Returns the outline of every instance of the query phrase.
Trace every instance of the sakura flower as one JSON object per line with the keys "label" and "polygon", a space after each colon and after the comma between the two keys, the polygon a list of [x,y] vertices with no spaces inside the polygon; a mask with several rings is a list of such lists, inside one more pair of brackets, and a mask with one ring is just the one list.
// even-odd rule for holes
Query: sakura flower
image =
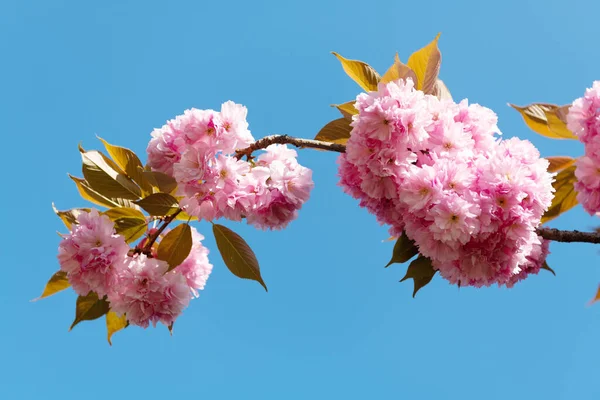
{"label": "sakura flower", "polygon": [[107,293],[115,282],[116,274],[128,252],[129,248],[123,237],[115,233],[113,222],[106,215],[100,215],[98,211],[94,209],[89,212],[82,212],[77,218],[77,223],[73,225],[72,230],[69,234],[65,235],[59,246],[58,258],[61,270],[66,272],[70,283],[77,294],[84,296],[93,290],[101,297]]}

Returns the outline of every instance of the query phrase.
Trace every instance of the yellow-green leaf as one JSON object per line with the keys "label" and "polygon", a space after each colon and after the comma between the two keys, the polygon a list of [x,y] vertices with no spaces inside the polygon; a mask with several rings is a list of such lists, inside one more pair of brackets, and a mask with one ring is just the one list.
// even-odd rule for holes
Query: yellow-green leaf
{"label": "yellow-green leaf", "polygon": [[260,270],[257,258],[252,250],[243,238],[225,226],[213,224],[213,231],[219,251],[228,269],[236,276],[241,278],[254,280],[258,282],[267,290],[266,285],[261,276]]}
{"label": "yellow-green leaf", "polygon": [[147,222],[146,218],[142,212],[136,209],[121,207],[112,208],[104,212],[114,223],[116,233],[122,235],[125,239],[127,243],[132,243],[139,239],[147,230]]}
{"label": "yellow-green leaf", "polygon": [[542,269],[546,270],[550,272],[555,276],[557,276],[556,275],[555,271],[551,268],[549,266],[546,261],[542,264],[541,269]]}
{"label": "yellow-green leaf", "polygon": [[350,135],[352,128],[348,119],[344,118],[339,118],[328,123],[322,128],[316,136],[315,140],[341,144],[346,144],[346,143],[350,137]]}
{"label": "yellow-green leaf", "polygon": [[435,86],[432,94],[441,100],[453,100],[450,92],[442,80],[438,79],[437,78],[436,84]]}
{"label": "yellow-green leaf", "polygon": [[112,346],[111,337],[112,339],[113,334],[121,330],[126,328],[129,324],[126,315],[119,316],[112,311],[108,311],[106,315],[107,339],[110,345]]}
{"label": "yellow-green leaf", "polygon": [[62,211],[58,210],[52,202],[53,210],[60,218],[68,229],[71,230],[73,224],[77,224],[77,219],[80,214],[84,212],[90,212],[90,208],[76,208],[68,210]]}
{"label": "yellow-green leaf", "polygon": [[168,175],[161,172],[155,171],[143,171],[142,173],[151,184],[151,185],[159,190],[159,192],[171,194],[174,192],[177,187],[177,183],[175,179]]}
{"label": "yellow-green leaf", "polygon": [[571,106],[569,103],[568,105],[560,106],[559,107],[555,109],[553,113],[557,116],[559,120],[566,124],[567,122],[567,117]]}
{"label": "yellow-green leaf", "polygon": [[86,320],[94,320],[99,318],[106,314],[109,310],[109,303],[104,299],[99,299],[96,293],[90,292],[87,296],[78,296],[76,303],[76,313],[75,318],[69,330],[71,330],[79,323]]}
{"label": "yellow-green leaf", "polygon": [[175,219],[177,220],[189,222],[190,221],[194,221],[198,220],[198,218],[194,216],[192,216],[183,211],[179,213],[178,213]]}
{"label": "yellow-green leaf", "polygon": [[520,113],[528,127],[535,132],[544,136],[556,139],[579,139],[567,127],[565,119],[568,106],[559,106],[551,104],[536,103],[521,107],[513,104],[508,104]]}
{"label": "yellow-green leaf", "polygon": [[344,70],[350,78],[351,78],[362,88],[367,91],[372,91],[377,90],[377,86],[380,78],[378,73],[370,66],[368,64],[361,61],[347,59],[335,52],[332,52],[338,59],[341,63]]}
{"label": "yellow-green leaf", "polygon": [[83,165],[82,166],[82,171],[85,179],[91,188],[105,197],[110,198],[119,198],[131,200],[136,200],[141,198],[141,189],[128,177],[123,173],[111,165],[103,154],[97,151],[86,151],[81,153]]}
{"label": "yellow-green leaf", "polygon": [[415,72],[407,65],[402,63],[399,59],[398,54],[396,54],[394,63],[386,72],[381,78],[380,81],[382,83],[387,83],[401,79],[411,78],[416,86],[417,80]]}
{"label": "yellow-green leaf", "polygon": [[416,255],[418,254],[418,249],[412,240],[409,239],[404,232],[397,240],[394,246],[393,250],[393,254],[391,259],[385,267],[387,267],[394,263],[403,263],[408,261]]}
{"label": "yellow-green leaf", "polygon": [[555,189],[554,197],[549,208],[540,220],[543,223],[547,222],[557,217],[572,208],[578,204],[577,198],[577,193],[574,188],[574,185],[576,181],[575,172],[576,166],[573,165],[562,170],[556,175],[555,180],[552,185]]}
{"label": "yellow-green leaf", "polygon": [[441,53],[438,47],[438,42],[440,35],[439,33],[433,41],[426,46],[412,54],[409,58],[407,63],[409,68],[413,70],[417,77],[416,88],[427,94],[433,94],[441,64]]}
{"label": "yellow-green leaf", "polygon": [[68,176],[74,181],[77,187],[78,191],[82,198],[91,202],[97,205],[110,208],[115,207],[126,207],[133,208],[137,209],[137,206],[130,200],[119,198],[108,198],[104,196],[92,189],[88,182],[84,179],[75,177],[69,174]]}
{"label": "yellow-green leaf", "polygon": [[430,259],[422,256],[420,256],[410,264],[407,270],[406,275],[402,278],[400,282],[402,282],[412,277],[414,284],[413,299],[419,290],[430,282],[437,271],[433,269],[432,263]]}
{"label": "yellow-green leaf", "polygon": [[191,229],[188,224],[181,224],[166,234],[159,244],[157,251],[157,258],[161,260],[166,261],[169,265],[169,271],[175,268],[183,262],[188,256],[192,247],[192,240]]}
{"label": "yellow-green leaf", "polygon": [[143,192],[143,193],[148,194],[152,193],[152,186],[144,175],[140,169],[143,169],[143,165],[137,155],[131,150],[123,147],[112,145],[99,136],[98,138],[104,145],[109,155],[114,161],[126,174],[130,178],[139,185]]}
{"label": "yellow-green leaf", "polygon": [[594,297],[590,302],[590,305],[600,301],[600,286],[599,286],[596,293]]}
{"label": "yellow-green leaf", "polygon": [[155,193],[135,202],[138,205],[146,211],[153,216],[167,216],[172,214],[179,210],[179,204],[178,200],[174,197],[166,193]]}
{"label": "yellow-green leaf", "polygon": [[572,165],[576,162],[576,159],[571,157],[565,156],[554,156],[545,158],[549,161],[548,172],[556,172],[566,168]]}
{"label": "yellow-green leaf", "polygon": [[95,204],[106,207],[113,207],[120,205],[115,203],[110,199],[106,198],[91,188],[87,182],[83,179],[75,177],[69,174],[68,176],[74,181],[80,194],[82,198]]}
{"label": "yellow-green leaf", "polygon": [[337,108],[343,116],[345,118],[349,120],[350,121],[352,121],[352,116],[358,114],[358,110],[355,107],[355,100],[340,104],[336,104],[332,105],[332,106]]}
{"label": "yellow-green leaf", "polygon": [[53,275],[47,283],[40,297],[34,300],[37,300],[48,297],[63,290],[67,289],[70,285],[67,276],[66,272],[59,270]]}

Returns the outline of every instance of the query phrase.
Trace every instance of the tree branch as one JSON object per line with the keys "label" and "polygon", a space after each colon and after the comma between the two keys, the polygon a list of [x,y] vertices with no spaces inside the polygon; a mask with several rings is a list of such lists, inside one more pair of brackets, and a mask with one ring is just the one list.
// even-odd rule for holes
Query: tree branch
{"label": "tree branch", "polygon": [[176,219],[176,217],[184,210],[180,209],[174,213],[164,218],[163,222],[159,227],[153,234],[149,235],[146,242],[144,243],[142,248],[137,250],[140,252],[147,255],[151,255],[151,250],[153,245],[161,234],[172,221]]}
{"label": "tree branch", "polygon": [[537,234],[545,239],[560,242],[567,242],[565,243],[578,242],[587,243],[600,244],[600,234],[597,232],[581,232],[576,230],[570,231],[559,230],[554,228],[537,228]]}
{"label": "tree branch", "polygon": [[295,138],[287,135],[270,135],[258,140],[245,149],[236,150],[236,158],[241,159],[244,155],[250,157],[253,152],[267,147],[273,144],[289,144],[301,148],[311,148],[335,152],[344,153],[346,148],[345,145],[315,140]]}
{"label": "tree branch", "polygon": [[[291,137],[287,135],[270,135],[258,140],[245,149],[236,150],[236,156],[239,160],[244,156],[250,158],[253,152],[267,147],[272,144],[289,144],[301,148],[310,148],[342,153],[346,151],[346,146],[342,144],[332,143],[317,140],[303,139]],[[571,231],[565,231],[552,228],[547,228],[543,227],[537,229],[537,234],[547,240],[570,243],[573,242],[600,244],[600,232],[580,232],[575,230]]]}

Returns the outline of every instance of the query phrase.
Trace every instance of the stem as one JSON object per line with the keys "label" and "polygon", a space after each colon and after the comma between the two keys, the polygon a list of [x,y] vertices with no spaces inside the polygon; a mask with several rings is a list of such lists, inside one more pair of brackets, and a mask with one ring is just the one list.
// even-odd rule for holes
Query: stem
{"label": "stem", "polygon": [[151,248],[158,238],[166,228],[182,211],[181,208],[174,213],[166,217],[165,218],[162,223],[156,231],[151,235],[149,235],[148,240],[140,252],[147,255],[151,254]]}
{"label": "stem", "polygon": [[600,234],[597,232],[581,232],[576,230],[568,231],[560,230],[553,228],[538,228],[537,231],[538,235],[539,235],[545,239],[560,242],[570,243],[574,242],[591,243],[596,244],[600,244]]}
{"label": "stem", "polygon": [[[288,144],[293,145],[299,148],[310,148],[342,153],[346,151],[346,146],[342,144],[332,143],[317,140],[303,139],[291,137],[287,135],[270,135],[258,140],[245,149],[236,150],[236,156],[239,160],[244,156],[250,158],[253,152],[267,147],[272,144]],[[554,228],[538,228],[536,233],[547,240],[570,243],[575,242],[600,244],[600,232],[580,232],[576,230],[570,231],[559,230]]]}
{"label": "stem", "polygon": [[258,140],[245,149],[236,150],[236,158],[241,159],[244,155],[250,157],[253,152],[267,147],[273,144],[288,144],[293,145],[299,148],[311,148],[335,152],[344,153],[346,149],[346,146],[342,144],[332,143],[322,141],[296,138],[285,135],[270,135]]}

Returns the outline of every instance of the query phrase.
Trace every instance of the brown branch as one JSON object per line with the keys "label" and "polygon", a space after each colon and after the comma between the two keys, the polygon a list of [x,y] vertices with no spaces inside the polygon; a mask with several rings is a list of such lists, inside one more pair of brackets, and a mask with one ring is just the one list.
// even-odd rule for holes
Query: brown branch
{"label": "brown branch", "polygon": [[[342,144],[332,143],[322,141],[296,138],[285,135],[270,135],[258,140],[245,149],[236,150],[236,156],[239,160],[245,155],[250,159],[253,152],[267,147],[272,144],[288,144],[293,145],[299,148],[311,148],[341,153],[345,152],[346,146]],[[591,232],[567,231],[550,228],[538,228],[537,233],[545,239],[560,242],[576,242],[600,244],[600,232]]]}
{"label": "brown branch", "polygon": [[159,227],[153,234],[148,236],[147,241],[142,249],[139,250],[139,252],[147,255],[151,255],[151,248],[158,238],[166,228],[182,211],[180,208],[179,210],[172,214],[164,218],[163,222]]}
{"label": "brown branch", "polygon": [[538,228],[537,233],[545,239],[560,242],[572,243],[573,242],[600,244],[600,233],[596,232],[581,232],[576,230],[570,231],[561,230],[553,228]]}
{"label": "brown branch", "polygon": [[245,149],[236,150],[236,158],[241,159],[244,155],[250,157],[253,152],[267,147],[273,144],[289,144],[301,148],[310,148],[323,150],[341,153],[345,153],[346,146],[341,144],[327,142],[315,140],[295,138],[287,135],[270,135],[258,140]]}

